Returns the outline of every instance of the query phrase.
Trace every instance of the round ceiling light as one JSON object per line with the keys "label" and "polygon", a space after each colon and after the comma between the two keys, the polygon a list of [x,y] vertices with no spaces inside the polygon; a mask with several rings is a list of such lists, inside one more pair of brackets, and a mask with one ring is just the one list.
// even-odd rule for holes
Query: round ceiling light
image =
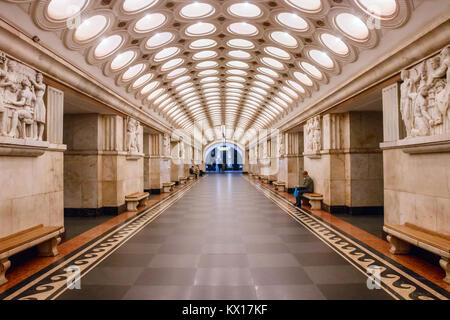
{"label": "round ceiling light", "polygon": [[164,60],[168,59],[176,55],[180,52],[180,49],[177,47],[170,47],[160,50],[159,52],[155,54],[154,59],[155,62],[160,62]]}
{"label": "round ceiling light", "polygon": [[171,32],[161,32],[152,36],[147,40],[146,44],[146,48],[149,49],[154,49],[165,45],[171,42],[175,37]]}
{"label": "round ceiling light", "polygon": [[141,90],[141,94],[144,95],[154,89],[158,87],[160,83],[159,81],[154,81],[148,84],[144,87]]}
{"label": "round ceiling light", "polygon": [[55,21],[60,21],[68,19],[78,14],[85,6],[88,0],[51,0],[47,8],[47,13],[50,19],[57,20]]}
{"label": "round ceiling light", "polygon": [[301,65],[305,70],[306,71],[314,77],[320,80],[324,77],[323,76],[322,72],[313,65],[307,62],[301,62]]}
{"label": "round ceiling light", "polygon": [[248,36],[253,36],[258,34],[258,30],[254,25],[244,22],[236,22],[231,24],[230,24],[227,29],[230,32],[234,34]]}
{"label": "round ceiling light", "polygon": [[113,70],[117,70],[122,68],[133,61],[136,56],[136,52],[131,50],[129,50],[117,55],[112,61],[111,64],[111,69]]}
{"label": "round ceiling light", "polygon": [[242,3],[235,3],[228,7],[228,9],[229,13],[233,15],[238,17],[249,18],[256,18],[262,15],[262,10],[256,5],[252,3],[244,2],[240,2]]}
{"label": "round ceiling light", "polygon": [[125,0],[123,3],[123,10],[129,13],[136,12],[150,7],[157,3],[160,0]]}
{"label": "round ceiling light", "polygon": [[265,64],[270,67],[272,67],[279,70],[283,70],[284,68],[284,64],[275,59],[268,57],[263,57],[262,59],[261,57],[261,62]]}
{"label": "round ceiling light", "polygon": [[357,41],[364,41],[368,39],[369,35],[369,29],[361,19],[352,14],[348,13],[339,13],[335,18],[335,22],[339,29],[348,37]]}
{"label": "round ceiling light", "polygon": [[118,49],[121,45],[123,40],[122,36],[118,35],[112,35],[102,40],[97,46],[94,51],[94,56],[97,58],[103,58],[111,54]]}
{"label": "round ceiling light", "polygon": [[248,52],[241,50],[231,50],[233,51],[229,51],[228,54],[230,57],[238,59],[250,59],[251,57],[251,56]]}
{"label": "round ceiling light", "polygon": [[167,73],[167,78],[170,79],[172,79],[183,74],[189,70],[186,68],[179,68],[177,69],[176,69],[172,71],[168,74]]}
{"label": "round ceiling light", "polygon": [[184,59],[180,58],[176,58],[171,60],[170,60],[165,63],[161,66],[161,71],[166,71],[177,67],[183,63],[184,61]]}
{"label": "round ceiling light", "polygon": [[156,29],[161,26],[167,21],[167,17],[163,14],[159,13],[149,13],[137,21],[135,25],[134,30],[139,33],[144,33],[149,32]]}
{"label": "round ceiling light", "polygon": [[200,69],[204,69],[211,68],[218,66],[218,63],[215,61],[205,61],[198,63],[196,66],[196,68]]}
{"label": "round ceiling light", "polygon": [[322,7],[322,3],[321,0],[285,0],[287,3],[293,7],[302,11],[311,12],[316,12],[320,11]]}
{"label": "round ceiling light", "polygon": [[323,67],[329,69],[333,69],[334,67],[334,63],[327,53],[315,49],[308,51],[310,58]]}
{"label": "round ceiling light", "polygon": [[140,63],[133,66],[129,67],[127,71],[122,75],[122,80],[124,81],[128,81],[139,74],[141,72],[145,69],[145,65],[142,63]]}
{"label": "round ceiling light", "polygon": [[280,13],[276,16],[276,18],[277,22],[283,26],[294,30],[297,31],[303,32],[308,30],[309,28],[307,21],[298,15],[294,13],[284,12]]}
{"label": "round ceiling light", "polygon": [[189,19],[195,19],[204,18],[212,15],[215,11],[214,7],[207,3],[195,2],[189,4],[184,6],[180,11],[180,15],[184,18]]}
{"label": "round ceiling light", "polygon": [[97,36],[104,31],[108,24],[108,20],[105,16],[101,15],[95,15],[85,20],[79,25],[74,34],[75,39],[78,41],[83,42],[91,40]]}
{"label": "round ceiling light", "polygon": [[192,49],[198,50],[199,49],[205,49],[214,47],[218,44],[217,43],[215,40],[211,39],[201,39],[191,42],[191,43],[189,47]]}
{"label": "round ceiling light", "polygon": [[233,61],[235,60],[227,62],[227,66],[231,67],[232,68],[238,68],[245,69],[249,68],[249,65],[247,63],[240,61]]}
{"label": "round ceiling light", "polygon": [[191,25],[187,27],[185,31],[186,35],[191,36],[203,36],[211,34],[215,32],[216,31],[216,27],[212,24],[210,23],[198,22],[196,23]]}
{"label": "round ceiling light", "polygon": [[391,19],[396,13],[398,9],[397,0],[354,0],[359,7],[368,14],[377,18],[384,19]]}
{"label": "round ceiling light", "polygon": [[228,46],[233,48],[244,49],[253,49],[255,46],[251,41],[243,39],[232,39],[227,42],[227,44]]}
{"label": "round ceiling light", "polygon": [[328,33],[323,33],[319,36],[324,45],[329,49],[335,53],[343,56],[348,54],[349,52],[349,48],[342,39]]}
{"label": "round ceiling light", "polygon": [[274,41],[284,46],[291,48],[295,48],[298,46],[298,42],[293,36],[286,32],[280,31],[275,31],[270,34],[270,38]]}

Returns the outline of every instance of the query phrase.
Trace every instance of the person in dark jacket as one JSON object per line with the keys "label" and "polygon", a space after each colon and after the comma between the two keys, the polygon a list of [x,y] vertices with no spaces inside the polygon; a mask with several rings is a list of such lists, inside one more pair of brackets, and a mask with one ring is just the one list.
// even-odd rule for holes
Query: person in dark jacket
{"label": "person in dark jacket", "polygon": [[303,185],[299,187],[298,188],[296,200],[296,206],[301,207],[301,198],[304,193],[313,193],[314,191],[314,183],[311,177],[309,176],[307,171],[303,171],[303,179],[304,177]]}

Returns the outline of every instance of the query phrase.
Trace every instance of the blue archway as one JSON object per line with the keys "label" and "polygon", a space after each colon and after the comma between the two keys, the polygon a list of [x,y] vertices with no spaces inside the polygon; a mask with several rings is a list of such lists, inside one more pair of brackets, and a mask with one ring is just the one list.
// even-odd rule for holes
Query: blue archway
{"label": "blue archway", "polygon": [[207,172],[232,171],[242,171],[243,161],[243,152],[240,147],[233,143],[223,142],[218,142],[211,145],[206,149],[204,158],[205,164],[205,168]]}

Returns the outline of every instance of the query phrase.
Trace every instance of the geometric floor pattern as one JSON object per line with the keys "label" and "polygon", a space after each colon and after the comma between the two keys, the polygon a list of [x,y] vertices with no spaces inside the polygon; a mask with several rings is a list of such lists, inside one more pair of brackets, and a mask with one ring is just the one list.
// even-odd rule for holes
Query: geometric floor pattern
{"label": "geometric floor pattern", "polygon": [[129,240],[84,277],[81,282],[81,290],[67,290],[58,299],[254,299],[393,299],[382,290],[369,290],[366,285],[367,278],[331,249],[291,218],[237,174],[209,175],[193,188],[159,217]]}

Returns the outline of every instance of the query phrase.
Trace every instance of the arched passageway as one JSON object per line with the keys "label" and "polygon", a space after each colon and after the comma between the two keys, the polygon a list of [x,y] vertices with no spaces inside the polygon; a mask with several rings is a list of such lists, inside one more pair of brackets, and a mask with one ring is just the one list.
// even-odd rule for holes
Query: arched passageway
{"label": "arched passageway", "polygon": [[218,142],[206,148],[204,155],[205,164],[206,172],[223,172],[227,171],[232,172],[241,172],[243,167],[243,152],[240,147],[233,143],[223,142]]}

